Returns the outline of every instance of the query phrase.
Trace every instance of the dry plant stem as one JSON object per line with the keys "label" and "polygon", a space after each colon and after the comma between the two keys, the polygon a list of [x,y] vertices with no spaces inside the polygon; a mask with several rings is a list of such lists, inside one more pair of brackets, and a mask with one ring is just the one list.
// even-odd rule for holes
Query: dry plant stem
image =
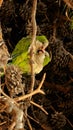
{"label": "dry plant stem", "polygon": [[34,118],[29,115],[27,115],[29,119],[33,120],[35,123],[40,124],[39,121],[35,120]]}
{"label": "dry plant stem", "polygon": [[33,130],[29,120],[28,118],[26,119],[30,130]]}
{"label": "dry plant stem", "polygon": [[68,21],[73,22],[73,21],[68,15],[68,6],[65,13],[65,14],[68,20]]}
{"label": "dry plant stem", "polygon": [[[1,107],[0,113],[4,111],[7,107],[9,105],[3,105],[5,106]],[[0,99],[2,99],[1,97]]]}
{"label": "dry plant stem", "polygon": [[50,108],[56,113],[56,112],[55,108],[51,105],[50,104]]}
{"label": "dry plant stem", "polygon": [[0,126],[6,124],[6,121],[5,121],[1,123],[0,122]]}
{"label": "dry plant stem", "polygon": [[0,77],[0,96],[1,94],[1,75]]}
{"label": "dry plant stem", "polygon": [[43,111],[47,116],[48,114],[48,113],[43,107],[36,103],[32,101],[30,101],[31,104],[37,107]]}
{"label": "dry plant stem", "polygon": [[73,128],[73,124],[66,118],[68,117],[65,117],[70,126]]}
{"label": "dry plant stem", "polygon": [[15,101],[15,100],[11,98],[3,92],[3,91],[0,87],[0,93],[1,93],[9,100],[14,103],[18,106],[20,105]]}
{"label": "dry plant stem", "polygon": [[33,5],[31,17],[32,27],[32,43],[31,43],[33,46],[36,39],[37,28],[36,21],[36,14],[37,4],[37,0],[33,0]]}
{"label": "dry plant stem", "polygon": [[73,4],[72,0],[63,0],[69,8],[73,9]]}
{"label": "dry plant stem", "polygon": [[37,89],[28,94],[27,94],[23,96],[17,97],[19,98],[14,98],[15,101],[19,101],[24,100],[30,97],[31,97],[36,94],[40,93],[41,94],[45,94],[41,89],[42,86],[44,82],[46,75],[47,74],[44,74],[42,80]]}
{"label": "dry plant stem", "polygon": [[13,130],[16,124],[14,121],[9,127],[8,130]]}
{"label": "dry plant stem", "polygon": [[30,61],[31,65],[30,63],[31,67],[31,81],[30,92],[32,92],[34,88],[35,79],[35,75],[33,67],[33,62],[32,62],[34,58],[34,44],[36,40],[37,27],[36,24],[36,17],[35,19],[36,15],[37,1],[38,0],[33,0],[33,4],[31,17],[32,29],[32,40],[30,48]]}

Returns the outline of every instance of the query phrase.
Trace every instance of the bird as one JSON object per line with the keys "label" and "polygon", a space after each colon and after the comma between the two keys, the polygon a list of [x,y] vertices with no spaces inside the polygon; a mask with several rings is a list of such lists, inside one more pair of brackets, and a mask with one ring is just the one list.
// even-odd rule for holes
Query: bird
{"label": "bird", "polygon": [[[31,67],[30,69],[31,63],[30,58],[29,49],[31,45],[31,36],[26,36],[28,37],[23,37],[17,44],[15,48],[12,53],[12,64],[13,64],[19,67],[19,69],[20,67],[23,73],[27,73],[30,74],[31,72]],[[36,36],[36,41],[34,42],[34,46],[33,55],[34,55],[32,63],[33,65],[33,69],[35,74],[39,73],[43,68],[46,64],[49,64],[47,63],[51,61],[51,59],[49,53],[45,50],[49,43],[49,42],[46,37],[47,36],[41,35],[43,36]]]}

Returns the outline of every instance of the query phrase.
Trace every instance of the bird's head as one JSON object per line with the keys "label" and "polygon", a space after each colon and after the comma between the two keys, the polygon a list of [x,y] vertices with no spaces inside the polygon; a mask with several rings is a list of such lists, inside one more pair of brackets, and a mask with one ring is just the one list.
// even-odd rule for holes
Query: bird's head
{"label": "bird's head", "polygon": [[45,63],[46,58],[48,62],[48,58],[50,62],[51,59],[49,53],[45,50],[49,43],[47,39],[46,43],[45,41],[42,42],[38,40],[36,40],[34,48],[34,60],[33,58],[34,63],[34,67],[35,73],[39,73],[43,68],[46,62]]}

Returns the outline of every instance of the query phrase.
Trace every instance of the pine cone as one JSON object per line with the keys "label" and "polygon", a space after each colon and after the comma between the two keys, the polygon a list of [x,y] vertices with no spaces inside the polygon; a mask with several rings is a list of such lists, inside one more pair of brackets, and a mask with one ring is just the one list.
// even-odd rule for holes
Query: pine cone
{"label": "pine cone", "polygon": [[[59,69],[58,73],[60,71],[60,69],[63,69],[64,68],[67,67],[68,64],[70,60],[70,56],[69,53],[64,49],[64,47],[63,47],[63,42],[58,39],[54,40],[53,42],[52,41],[50,41],[50,50],[52,52],[52,64],[54,64],[55,65],[54,71],[56,71],[55,73],[57,72],[58,69]],[[57,69],[57,70],[56,70]]]}
{"label": "pine cone", "polygon": [[69,52],[65,50],[63,46],[63,42],[61,40],[57,39],[50,39],[49,42],[50,42],[49,47],[50,52],[51,50],[52,55],[52,59],[48,66],[46,67],[47,73],[47,79],[53,81],[51,82],[59,83],[63,83],[61,84],[68,82],[66,81],[70,80],[70,78],[72,75],[73,71],[73,67],[71,67],[71,71],[70,69],[70,65],[71,66],[73,66],[72,62],[73,64],[72,56]]}
{"label": "pine cone", "polygon": [[55,129],[59,130],[65,126],[66,124],[66,119],[64,115],[60,112],[61,113],[56,112],[56,113],[51,115],[51,123],[53,130],[57,130]]}
{"label": "pine cone", "polygon": [[5,81],[8,91],[10,95],[11,97],[12,95],[12,97],[17,95],[23,92],[24,92],[24,85],[22,83],[22,74],[19,68],[13,65],[8,65],[10,66],[7,66],[5,74]]}
{"label": "pine cone", "polygon": [[30,7],[32,7],[31,3],[33,2],[31,1],[27,1],[29,2],[22,0],[23,1],[19,0],[6,0],[6,1],[4,0],[1,7],[0,16],[1,23],[3,35],[4,40],[5,38],[6,44],[10,53],[12,52],[15,46],[20,39],[24,36],[26,36],[26,24],[28,20],[28,19],[30,16],[30,11],[31,13],[30,9],[31,11]]}

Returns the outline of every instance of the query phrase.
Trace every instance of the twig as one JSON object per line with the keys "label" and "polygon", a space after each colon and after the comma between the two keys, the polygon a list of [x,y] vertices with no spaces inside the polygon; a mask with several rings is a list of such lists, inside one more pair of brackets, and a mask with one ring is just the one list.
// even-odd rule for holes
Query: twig
{"label": "twig", "polygon": [[1,75],[0,77],[0,96],[1,94]]}
{"label": "twig", "polygon": [[31,104],[37,107],[43,111],[47,116],[48,114],[48,113],[43,107],[36,103],[32,101],[30,101]]}
{"label": "twig", "polygon": [[70,0],[63,0],[69,8],[73,9],[73,2]]}
{"label": "twig", "polygon": [[26,119],[30,130],[33,130],[29,120],[28,118]]}
{"label": "twig", "polygon": [[52,130],[52,129],[49,125],[46,129],[46,125],[42,124],[38,121],[34,119],[34,118],[29,115],[28,114],[28,118],[35,122],[36,123],[44,130]]}
{"label": "twig", "polygon": [[37,4],[37,0],[33,0],[33,5],[31,17],[32,27],[32,41],[31,45],[33,46],[36,39],[37,28],[36,21],[35,16],[36,18],[36,12]]}
{"label": "twig", "polygon": [[27,115],[29,119],[33,120],[35,123],[40,124],[39,121],[35,120],[34,118],[29,115]]}
{"label": "twig", "polygon": [[18,106],[20,105],[13,99],[3,92],[3,91],[0,87],[0,93],[2,93],[7,99],[13,103],[14,103]]}
{"label": "twig", "polygon": [[50,108],[56,113],[56,112],[55,108],[51,105],[50,104]]}
{"label": "twig", "polygon": [[73,125],[66,116],[65,117],[67,121],[70,125],[73,129]]}
{"label": "twig", "polygon": [[15,120],[14,122],[11,122],[13,123],[9,126],[8,130],[13,130],[16,124]]}
{"label": "twig", "polygon": [[73,22],[73,20],[69,17],[68,12],[68,6],[65,13],[65,14],[68,20],[68,21]]}
{"label": "twig", "polygon": [[41,88],[44,82],[46,75],[47,74],[44,74],[42,80],[37,89],[28,94],[26,94],[26,95],[15,98],[14,99],[15,101],[19,101],[24,100],[38,93],[42,94],[46,94],[41,90]]}
{"label": "twig", "polygon": [[33,0],[33,4],[31,17],[32,29],[32,40],[31,45],[29,49],[30,55],[30,61],[31,65],[30,63],[31,69],[31,81],[30,92],[32,92],[34,88],[35,79],[35,75],[33,67],[33,62],[32,62],[34,58],[34,44],[36,40],[36,36],[37,30],[36,21],[35,16],[36,18],[36,10],[37,4],[37,0]]}
{"label": "twig", "polygon": [[7,123],[5,120],[4,122],[0,123],[0,127],[1,126]]}

